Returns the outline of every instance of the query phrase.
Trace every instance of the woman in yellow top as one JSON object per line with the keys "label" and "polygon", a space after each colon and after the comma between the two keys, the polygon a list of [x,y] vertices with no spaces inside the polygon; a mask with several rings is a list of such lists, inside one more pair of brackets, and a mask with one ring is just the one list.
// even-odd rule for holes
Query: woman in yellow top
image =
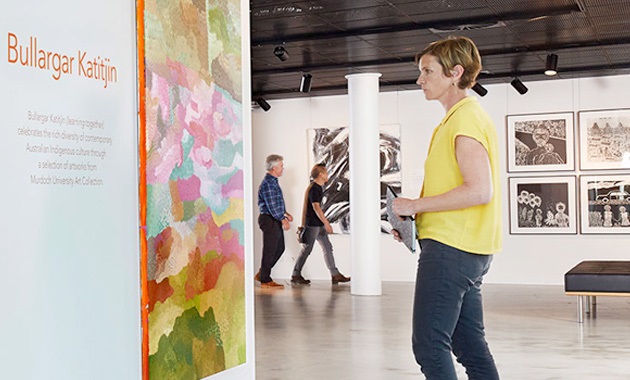
{"label": "woman in yellow top", "polygon": [[437,100],[445,107],[446,115],[434,131],[425,164],[425,173],[422,191],[418,199],[397,198],[393,206],[394,212],[401,216],[415,215],[421,251],[418,263],[413,316],[413,352],[427,380],[457,380],[451,355],[451,351],[466,369],[469,379],[490,380],[500,379],[484,335],[481,283],[490,266],[492,255],[500,250],[502,245],[501,208],[497,136],[493,122],[474,97],[468,97],[467,89],[473,86],[482,66],[479,52],[471,40],[464,37],[452,37],[430,44],[416,56],[420,74],[416,84],[421,86],[427,100]]}

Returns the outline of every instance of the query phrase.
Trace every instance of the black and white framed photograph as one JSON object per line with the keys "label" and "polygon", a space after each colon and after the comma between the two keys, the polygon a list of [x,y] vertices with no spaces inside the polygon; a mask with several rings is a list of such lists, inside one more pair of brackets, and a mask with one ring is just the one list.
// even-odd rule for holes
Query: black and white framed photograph
{"label": "black and white framed photograph", "polygon": [[579,126],[580,170],[598,170],[630,168],[630,109],[617,109],[616,110],[578,111]]}
{"label": "black and white framed photograph", "polygon": [[506,116],[507,126],[508,172],[564,171],[575,170],[574,137],[574,116],[572,112],[518,115],[510,115]]}
{"label": "black and white framed photograph", "polygon": [[[339,127],[337,128],[314,128],[308,130],[308,142],[310,149],[309,159],[311,166],[317,163],[325,163],[329,173],[329,180],[323,187],[323,198],[321,206],[333,229],[333,233],[340,234],[349,234],[351,225],[350,218],[350,198],[349,127]],[[400,139],[400,125],[381,125],[379,129],[379,151],[381,190],[381,231],[388,234],[392,228],[387,218],[386,201],[386,189],[389,185],[399,196],[402,187]]]}
{"label": "black and white framed photograph", "polygon": [[577,234],[576,193],[576,176],[561,176],[559,177],[509,177],[510,226],[510,234]]}
{"label": "black and white framed photograph", "polygon": [[630,234],[630,221],[629,217],[630,207],[630,175],[598,175],[596,176],[584,175],[580,177],[580,205],[581,233],[586,234]]}

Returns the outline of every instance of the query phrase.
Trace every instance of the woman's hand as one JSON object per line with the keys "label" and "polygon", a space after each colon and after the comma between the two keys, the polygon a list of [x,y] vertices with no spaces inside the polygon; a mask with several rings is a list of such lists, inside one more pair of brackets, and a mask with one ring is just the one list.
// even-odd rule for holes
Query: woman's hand
{"label": "woman's hand", "polygon": [[394,229],[392,229],[391,233],[394,239],[399,242],[403,242],[402,241],[401,237],[398,231]]}
{"label": "woman's hand", "polygon": [[392,207],[393,212],[400,217],[403,216],[411,216],[417,214],[416,205],[416,199],[403,198],[399,197],[393,200]]}

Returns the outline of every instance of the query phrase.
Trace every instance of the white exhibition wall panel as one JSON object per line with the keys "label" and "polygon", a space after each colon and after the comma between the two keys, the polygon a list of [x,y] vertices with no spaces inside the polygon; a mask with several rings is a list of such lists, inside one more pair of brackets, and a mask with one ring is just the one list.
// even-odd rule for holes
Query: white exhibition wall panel
{"label": "white exhibition wall panel", "polygon": [[4,2],[0,18],[0,38],[3,53],[0,62],[0,106],[3,121],[0,142],[3,211],[0,245],[0,286],[3,290],[3,305],[0,317],[1,356],[0,379],[139,379],[141,375],[141,348],[138,225],[135,2],[128,0],[93,1],[69,0],[36,1]]}
{"label": "white exhibition wall panel", "polygon": [[[243,192],[244,203],[245,263],[246,324],[246,342],[247,346],[246,359],[246,364],[222,374],[217,375],[212,379],[221,380],[244,380],[255,379],[255,349],[254,284],[251,280],[258,269],[254,261],[253,246],[253,230],[257,224],[253,216],[256,203],[253,203],[252,182],[252,116],[247,107],[251,102],[251,85],[250,32],[250,18],[242,16],[241,21],[242,82],[243,106],[242,112],[243,122],[243,157],[244,161],[243,168],[244,175]],[[249,1],[241,0],[241,15],[249,15]]]}
{"label": "white exhibition wall panel", "polygon": [[[630,84],[630,75],[572,80],[554,79],[546,81],[525,83],[529,90],[528,94],[520,95],[508,84],[487,85],[489,93],[479,100],[495,122],[501,150],[502,191],[504,208],[504,250],[495,257],[492,268],[485,282],[521,284],[562,284],[564,273],[580,261],[588,259],[630,259],[630,254],[620,248],[628,235],[555,235],[509,235],[508,176],[576,176],[600,173],[579,171],[578,153],[576,149],[576,170],[565,172],[507,173],[506,115],[560,112],[573,112],[577,129],[577,112],[583,110],[630,108],[630,98],[626,95]],[[263,175],[262,165],[265,155],[276,152],[285,156],[285,173],[281,182],[289,210],[299,221],[303,192],[308,183],[308,169],[306,136],[309,128],[346,125],[348,121],[348,96],[332,96],[312,98],[270,101],[272,108],[268,113],[256,108],[253,112],[254,203],[258,185]],[[446,113],[439,103],[426,101],[420,90],[395,93],[381,93],[379,116],[381,124],[400,124],[401,141],[403,196],[418,197],[423,176],[423,167],[432,131]],[[391,236],[381,235],[382,280],[401,281],[414,281],[417,256],[410,255],[403,246],[392,241]],[[287,247],[284,255],[274,268],[272,276],[279,279],[289,279],[299,248],[294,236],[297,224],[293,223],[292,229],[286,233]],[[338,269],[351,276],[349,237],[344,235],[332,235]],[[321,257],[321,249],[315,248],[304,269],[304,276],[313,279],[328,279],[329,275]],[[256,230],[254,245],[257,263],[259,265],[262,235]]]}
{"label": "white exhibition wall panel", "polygon": [[576,105],[579,110],[588,110],[611,109],[626,108],[630,107],[630,99],[628,95],[628,86],[630,82],[630,78],[626,76],[622,77],[617,77],[605,78],[607,77],[582,79],[575,82],[575,101]]}

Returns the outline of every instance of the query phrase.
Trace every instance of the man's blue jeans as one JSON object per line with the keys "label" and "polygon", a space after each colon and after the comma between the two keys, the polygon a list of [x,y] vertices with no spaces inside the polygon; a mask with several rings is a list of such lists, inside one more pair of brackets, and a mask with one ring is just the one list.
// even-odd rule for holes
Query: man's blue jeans
{"label": "man's blue jeans", "polygon": [[485,339],[481,290],[482,279],[489,269],[493,255],[480,255],[468,253],[430,239],[420,240],[421,252],[418,263],[413,314],[413,331],[412,340],[414,356],[427,380],[457,380],[451,351],[466,369],[469,380],[498,380],[499,376],[492,356]]}
{"label": "man's blue jeans", "polygon": [[292,275],[296,276],[300,275],[304,265],[311,252],[316,241],[319,242],[324,254],[324,258],[326,265],[332,276],[338,275],[340,273],[335,264],[333,253],[333,247],[328,237],[328,234],[325,230],[324,226],[306,226],[307,244],[302,244],[302,247],[295,264]]}

